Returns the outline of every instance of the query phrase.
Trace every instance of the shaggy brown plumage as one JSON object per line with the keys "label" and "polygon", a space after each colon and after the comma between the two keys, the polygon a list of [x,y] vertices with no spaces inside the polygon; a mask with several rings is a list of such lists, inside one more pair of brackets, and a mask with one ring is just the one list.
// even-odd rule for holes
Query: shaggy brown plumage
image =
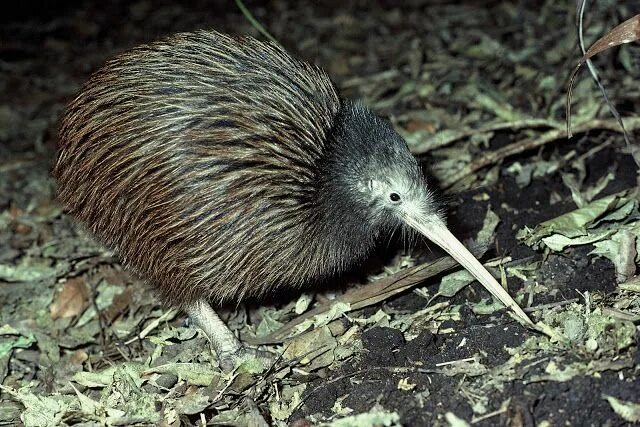
{"label": "shaggy brown plumage", "polygon": [[249,38],[234,38],[215,32],[201,31],[176,35],[165,40],[133,49],[112,59],[91,77],[65,113],[60,133],[60,150],[54,173],[58,183],[58,196],[69,213],[84,223],[108,246],[116,250],[124,264],[135,268],[151,280],[170,303],[188,304],[205,295],[219,303],[262,294],[279,285],[295,286],[341,269],[347,255],[327,247],[336,242],[314,240],[322,230],[316,224],[319,165],[324,157],[328,137],[341,104],[330,78],[319,68],[297,60],[276,45]]}
{"label": "shaggy brown plumage", "polygon": [[[223,325],[203,301],[237,302],[248,296],[260,296],[280,286],[297,287],[313,283],[340,272],[365,257],[375,245],[377,238],[405,225],[424,234],[451,253],[495,295],[526,318],[506,292],[446,228],[405,141],[386,123],[358,104],[340,99],[328,76],[319,68],[294,59],[278,46],[246,37],[237,39],[208,30],[181,34],[133,49],[112,59],[91,77],[64,114],[60,135],[60,148],[55,170],[59,198],[68,212],[90,228],[107,245],[117,252],[124,264],[137,270],[153,284],[167,303],[187,309],[213,337]],[[230,332],[222,332],[219,340],[228,353],[238,352],[241,347]]]}

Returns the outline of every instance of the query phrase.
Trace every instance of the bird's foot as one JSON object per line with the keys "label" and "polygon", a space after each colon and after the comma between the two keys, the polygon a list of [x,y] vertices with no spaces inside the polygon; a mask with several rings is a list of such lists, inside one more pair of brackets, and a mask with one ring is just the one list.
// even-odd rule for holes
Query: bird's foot
{"label": "bird's foot", "polygon": [[206,301],[201,300],[187,308],[187,312],[196,325],[202,330],[209,340],[218,357],[219,365],[224,372],[231,372],[241,365],[245,365],[247,371],[254,372],[262,372],[272,365],[276,360],[276,356],[272,353],[247,346],[240,342],[236,336],[230,330]]}
{"label": "bird's foot", "polygon": [[262,372],[274,364],[277,359],[276,355],[267,351],[262,350],[244,345],[242,345],[233,351],[225,351],[218,353],[219,367],[225,372],[231,372],[240,366],[244,364],[250,372]]}

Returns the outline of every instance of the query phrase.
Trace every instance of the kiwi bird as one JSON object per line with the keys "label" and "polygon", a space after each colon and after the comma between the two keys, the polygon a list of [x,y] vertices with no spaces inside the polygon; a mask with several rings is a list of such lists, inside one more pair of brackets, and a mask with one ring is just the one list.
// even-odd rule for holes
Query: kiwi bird
{"label": "kiwi bird", "polygon": [[361,262],[382,238],[400,227],[419,232],[448,252],[498,298],[523,319],[529,319],[490,274],[448,230],[418,165],[403,139],[386,122],[361,105],[341,98],[327,74],[320,68],[293,58],[278,45],[246,37],[231,37],[211,30],[177,34],[156,42],[136,47],[111,59],[89,79],[66,110],[61,123],[58,154],[53,172],[62,206],[118,255],[123,263],[143,276],[166,303],[184,309],[209,337],[222,363],[233,365],[248,352],[209,306],[263,296],[281,287],[299,288],[323,281]]}

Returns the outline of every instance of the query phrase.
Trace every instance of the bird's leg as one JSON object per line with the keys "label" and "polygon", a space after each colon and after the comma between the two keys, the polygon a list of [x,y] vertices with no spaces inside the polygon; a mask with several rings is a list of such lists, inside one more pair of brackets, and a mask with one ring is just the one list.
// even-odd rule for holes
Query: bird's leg
{"label": "bird's leg", "polygon": [[274,358],[272,354],[249,347],[242,344],[206,301],[200,300],[186,310],[188,315],[194,322],[206,335],[210,341],[218,357],[220,367],[225,371],[231,371],[244,360],[250,358],[258,358],[268,363],[273,362]]}

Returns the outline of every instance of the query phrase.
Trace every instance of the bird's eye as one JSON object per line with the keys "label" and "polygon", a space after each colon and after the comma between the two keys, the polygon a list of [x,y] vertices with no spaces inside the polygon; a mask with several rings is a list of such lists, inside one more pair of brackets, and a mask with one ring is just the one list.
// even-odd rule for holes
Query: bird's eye
{"label": "bird's eye", "polygon": [[399,194],[394,192],[390,193],[389,197],[391,201],[391,202],[396,203],[400,202],[401,198]]}

